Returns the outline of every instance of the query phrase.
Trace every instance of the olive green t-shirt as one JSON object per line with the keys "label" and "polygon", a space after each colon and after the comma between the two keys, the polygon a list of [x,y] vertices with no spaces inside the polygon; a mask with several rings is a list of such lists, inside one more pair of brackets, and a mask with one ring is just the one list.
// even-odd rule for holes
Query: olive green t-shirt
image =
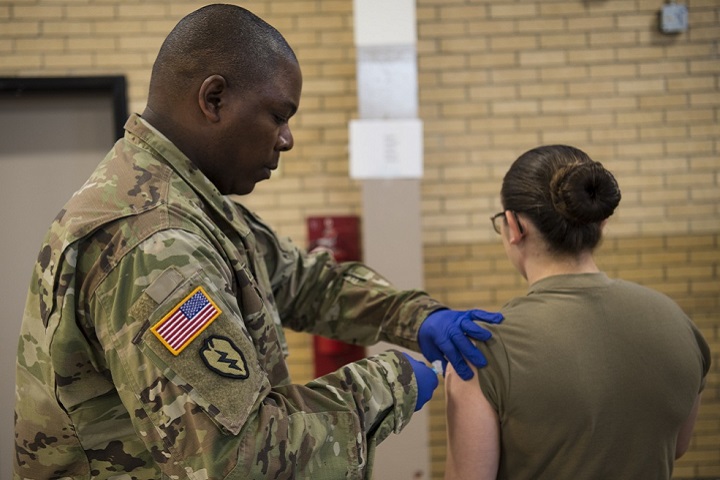
{"label": "olive green t-shirt", "polygon": [[667,479],[671,477],[677,435],[703,385],[710,363],[709,349],[698,329],[671,299],[650,289],[598,273],[554,276],[535,282],[526,296],[512,300],[502,309],[505,319],[502,324],[488,326],[494,336],[483,348],[488,358],[488,366],[480,370],[480,381],[484,394],[498,413],[501,425],[501,455],[498,479],[584,479]]}

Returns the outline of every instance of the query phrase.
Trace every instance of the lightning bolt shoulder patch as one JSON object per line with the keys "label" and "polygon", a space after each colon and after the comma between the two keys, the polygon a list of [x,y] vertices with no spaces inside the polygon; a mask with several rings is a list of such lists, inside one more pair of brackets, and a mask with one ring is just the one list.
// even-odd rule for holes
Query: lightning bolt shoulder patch
{"label": "lightning bolt shoulder patch", "polygon": [[232,340],[226,337],[217,335],[212,335],[207,338],[204,343],[199,352],[201,357],[208,368],[221,376],[238,379],[248,379],[249,373],[246,360],[241,350],[235,344]]}

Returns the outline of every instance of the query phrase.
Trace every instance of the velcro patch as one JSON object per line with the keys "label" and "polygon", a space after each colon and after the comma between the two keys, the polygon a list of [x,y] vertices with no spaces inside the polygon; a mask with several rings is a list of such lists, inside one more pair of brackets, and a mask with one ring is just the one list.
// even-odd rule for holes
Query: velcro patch
{"label": "velcro patch", "polygon": [[202,286],[198,286],[155,325],[150,329],[167,349],[176,356],[186,347],[222,313],[220,309],[210,298]]}

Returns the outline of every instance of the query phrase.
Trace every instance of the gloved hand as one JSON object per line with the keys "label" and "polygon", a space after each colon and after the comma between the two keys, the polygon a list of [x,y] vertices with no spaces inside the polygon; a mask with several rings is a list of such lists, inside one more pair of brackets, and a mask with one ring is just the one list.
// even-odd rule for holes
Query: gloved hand
{"label": "gloved hand", "polygon": [[442,360],[443,364],[443,373],[449,360],[462,380],[468,380],[473,377],[473,373],[466,363],[465,358],[477,367],[482,367],[488,364],[484,356],[467,337],[473,338],[477,340],[486,341],[491,337],[491,333],[477,325],[473,320],[478,320],[490,323],[500,323],[503,319],[502,314],[484,311],[477,309],[465,311],[459,311],[447,309],[432,312],[421,325],[418,332],[418,341],[421,351],[428,361]]}
{"label": "gloved hand", "polygon": [[436,373],[429,367],[422,362],[416,360],[408,354],[403,352],[411,364],[415,375],[418,388],[418,394],[415,408],[415,412],[421,409],[426,402],[430,400],[434,391],[438,386],[439,382]]}

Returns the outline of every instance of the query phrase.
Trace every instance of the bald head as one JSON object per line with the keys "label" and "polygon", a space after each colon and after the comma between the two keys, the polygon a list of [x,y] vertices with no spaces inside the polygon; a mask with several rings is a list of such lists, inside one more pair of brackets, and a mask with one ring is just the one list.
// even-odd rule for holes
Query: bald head
{"label": "bald head", "polygon": [[180,21],[170,33],[162,45],[152,71],[148,102],[148,106],[159,113],[181,103],[181,99],[189,94],[209,75],[222,75],[227,80],[229,88],[245,90],[260,84],[270,75],[279,61],[297,61],[294,53],[282,35],[273,27],[249,11],[239,6],[223,4],[216,4],[206,6],[189,14]]}

